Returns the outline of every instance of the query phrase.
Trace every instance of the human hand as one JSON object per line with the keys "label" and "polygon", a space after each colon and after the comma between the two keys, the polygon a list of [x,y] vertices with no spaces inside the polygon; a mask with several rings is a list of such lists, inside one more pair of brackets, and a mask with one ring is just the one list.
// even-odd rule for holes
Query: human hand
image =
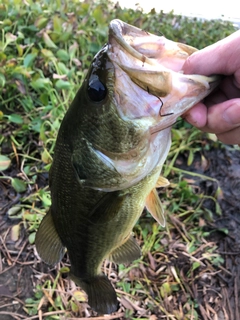
{"label": "human hand", "polygon": [[183,66],[183,70],[185,74],[198,74],[205,75],[220,74],[224,76],[218,88],[202,101],[196,105],[183,116],[190,123],[203,131],[208,132],[215,133],[219,140],[227,144],[240,144],[240,30],[239,30],[226,38],[193,54],[188,58]]}

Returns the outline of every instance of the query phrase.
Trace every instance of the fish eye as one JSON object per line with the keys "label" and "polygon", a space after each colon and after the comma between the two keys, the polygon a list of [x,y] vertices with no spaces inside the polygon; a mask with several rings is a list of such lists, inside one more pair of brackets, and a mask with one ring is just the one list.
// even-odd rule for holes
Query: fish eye
{"label": "fish eye", "polygon": [[93,101],[96,102],[101,102],[105,98],[107,94],[107,90],[106,86],[102,83],[96,75],[95,75],[90,78],[87,90],[89,98]]}

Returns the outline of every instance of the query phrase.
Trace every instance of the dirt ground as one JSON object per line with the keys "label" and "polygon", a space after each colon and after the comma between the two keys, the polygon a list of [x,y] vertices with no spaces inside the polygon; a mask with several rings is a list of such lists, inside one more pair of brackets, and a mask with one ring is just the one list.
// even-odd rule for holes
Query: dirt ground
{"label": "dirt ground", "polygon": [[[228,234],[220,231],[211,233],[209,240],[217,242],[219,254],[224,258],[224,263],[219,270],[209,278],[204,279],[200,278],[192,285],[192,290],[199,304],[198,314],[200,319],[206,320],[210,319],[209,312],[215,316],[211,319],[218,320],[240,320],[240,239],[239,235],[240,225],[240,203],[239,199],[240,193],[240,163],[239,150],[234,150],[229,147],[224,148],[219,148],[208,151],[204,154],[209,164],[203,169],[199,164],[197,157],[190,169],[188,166],[187,169],[198,173],[202,173],[218,180],[220,186],[223,191],[223,195],[219,201],[223,213],[222,216],[216,216],[213,223],[207,222],[208,229],[211,230],[224,228],[228,229]],[[25,299],[33,296],[34,287],[38,274],[48,268],[44,264],[39,262],[36,258],[34,245],[29,245],[24,228],[21,228],[21,235],[18,241],[11,240],[11,226],[19,222],[8,219],[6,213],[10,207],[19,202],[20,197],[13,190],[6,181],[0,179],[0,320],[17,319],[38,319],[38,316],[29,317],[24,311],[24,303]],[[217,184],[213,181],[204,181],[200,179],[197,183],[201,189],[211,196],[216,192]],[[182,168],[186,168],[184,158],[178,160],[178,165]],[[210,200],[204,204],[211,210],[212,203]],[[47,183],[46,177],[42,177],[42,184]],[[184,269],[184,259],[182,265]]]}
{"label": "dirt ground", "polygon": [[[239,235],[240,225],[240,203],[239,199],[240,191],[240,163],[239,150],[233,150],[229,147],[222,149],[214,149],[204,154],[208,161],[208,169],[204,172],[199,165],[195,162],[192,167],[192,171],[205,174],[217,180],[223,192],[222,199],[218,200],[222,211],[222,216],[215,216],[212,224],[208,223],[208,227],[214,229],[226,228],[228,232],[227,236],[224,232],[213,232],[209,238],[209,241],[213,241],[217,243],[218,247],[218,252],[224,259],[224,263],[219,271],[212,277],[208,287],[210,288],[209,295],[205,293],[197,295],[199,300],[204,299],[207,301],[213,301],[214,297],[219,301],[215,305],[216,315],[213,319],[226,320],[240,320],[240,239]],[[200,188],[209,195],[214,195],[217,187],[216,183],[212,181],[200,181]],[[203,320],[208,319],[207,314],[205,317],[206,310],[200,310]],[[211,201],[204,204],[211,208]]]}

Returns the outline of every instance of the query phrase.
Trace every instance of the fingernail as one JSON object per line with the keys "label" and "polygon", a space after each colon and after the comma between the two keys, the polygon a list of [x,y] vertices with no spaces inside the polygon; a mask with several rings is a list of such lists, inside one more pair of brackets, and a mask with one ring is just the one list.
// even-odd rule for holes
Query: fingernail
{"label": "fingernail", "polygon": [[222,116],[225,121],[232,125],[239,125],[240,123],[240,103],[235,103],[230,106],[224,111]]}

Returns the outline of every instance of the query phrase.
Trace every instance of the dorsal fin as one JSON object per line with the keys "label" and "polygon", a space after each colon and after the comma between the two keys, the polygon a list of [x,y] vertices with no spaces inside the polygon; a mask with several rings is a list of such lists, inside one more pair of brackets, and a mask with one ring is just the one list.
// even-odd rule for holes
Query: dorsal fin
{"label": "dorsal fin", "polygon": [[165,225],[165,223],[164,210],[160,200],[157,192],[155,188],[150,192],[146,200],[146,207],[153,217],[160,225],[164,227]]}

